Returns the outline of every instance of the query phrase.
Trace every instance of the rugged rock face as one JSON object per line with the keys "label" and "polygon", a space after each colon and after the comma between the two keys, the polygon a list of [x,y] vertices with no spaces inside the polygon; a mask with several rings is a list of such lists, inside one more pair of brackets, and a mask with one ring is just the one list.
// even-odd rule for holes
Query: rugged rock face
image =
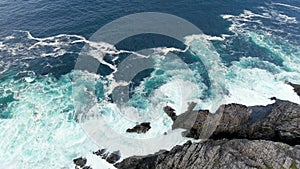
{"label": "rugged rock face", "polygon": [[143,123],[142,123],[138,125],[137,125],[131,129],[127,129],[126,132],[132,133],[133,132],[140,134],[141,133],[145,133],[151,128],[150,123],[151,122],[145,122]]}
{"label": "rugged rock face", "polygon": [[175,146],[169,151],[162,150],[152,155],[144,156],[136,156],[130,157],[115,165],[115,167],[122,169],[194,169],[229,168],[236,169],[234,168],[285,169],[300,169],[300,105],[287,101],[279,100],[274,97],[275,103],[265,106],[255,106],[249,107],[238,104],[230,104],[221,106],[216,114],[211,114],[208,110],[193,111],[193,105],[189,105],[189,110],[182,114],[177,116],[173,124],[172,128],[183,128],[188,130],[184,136],[207,140],[201,143],[194,143],[188,142],[181,146]]}
{"label": "rugged rock face", "polygon": [[300,105],[287,101],[277,100],[274,104],[263,107],[260,106],[252,107],[251,108],[253,111],[251,115],[247,124],[248,128],[247,132],[249,139],[264,139],[278,141],[286,143],[293,145],[300,144]]}
{"label": "rugged rock face", "polygon": [[285,82],[294,88],[294,90],[298,95],[299,97],[300,95],[300,85],[291,83],[292,82]]}
{"label": "rugged rock face", "polygon": [[[248,107],[238,104],[229,104],[220,107],[218,113],[212,114],[207,111],[191,111],[179,115],[173,125],[173,128],[180,128],[189,129],[189,131],[185,133],[186,136],[198,139],[205,139],[209,138],[218,139],[226,138],[230,139],[235,138],[260,139],[270,140],[282,142],[292,145],[300,144],[300,105],[288,101],[276,100],[274,104],[263,106],[258,106]],[[191,129],[187,127],[192,126]],[[194,124],[190,124],[192,121]]]}
{"label": "rugged rock face", "polygon": [[236,139],[230,140],[224,139],[222,140],[208,140],[202,143],[194,143],[188,142],[181,146],[176,146],[169,151],[162,151],[155,154],[142,157],[130,157],[115,165],[118,169],[201,169],[215,169],[224,168],[239,169],[241,168],[246,169],[255,168],[268,169],[272,168],[277,169],[284,168],[288,169],[291,168],[295,169],[300,167],[300,147],[298,146],[293,147],[283,143],[269,141],[257,140]]}

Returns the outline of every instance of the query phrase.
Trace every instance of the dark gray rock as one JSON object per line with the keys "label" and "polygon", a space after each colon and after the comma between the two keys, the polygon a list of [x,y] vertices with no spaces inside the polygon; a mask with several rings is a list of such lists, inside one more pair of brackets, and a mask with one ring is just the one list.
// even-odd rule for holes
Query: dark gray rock
{"label": "dark gray rock", "polygon": [[[130,157],[115,165],[116,168],[125,169],[198,169],[230,168],[233,169],[243,168],[248,169],[252,168],[281,169],[300,169],[300,105],[287,101],[280,100],[274,97],[270,99],[276,102],[266,106],[253,106],[249,107],[238,104],[230,104],[220,106],[216,113],[212,115],[208,110],[193,111],[194,105],[190,104],[188,110],[182,114],[178,116],[174,113],[174,109],[167,107],[163,110],[172,118],[173,122],[172,129],[181,128],[186,129],[185,136],[200,139],[207,140],[201,143],[193,143],[189,141],[182,146],[175,146],[169,151],[163,151],[147,156],[136,156]],[[296,92],[300,89],[300,88],[293,86]]]}
{"label": "dark gray rock", "polygon": [[300,96],[300,85],[292,83],[287,81],[286,83],[293,87],[295,92],[299,95],[297,96]]}
{"label": "dark gray rock", "polygon": [[73,159],[73,161],[75,165],[80,167],[84,167],[87,162],[87,159],[82,157],[78,157],[80,158]]}
{"label": "dark gray rock", "polygon": [[115,151],[111,153],[109,152],[105,149],[100,149],[92,153],[94,154],[101,157],[101,158],[106,160],[108,162],[113,164],[118,161],[121,157],[121,155],[120,151]]}
{"label": "dark gray rock", "polygon": [[283,143],[273,142],[271,141],[257,140],[235,139],[231,140],[224,139],[222,140],[208,140],[202,143],[194,143],[188,142],[181,146],[176,146],[169,151],[162,151],[152,155],[130,157],[115,165],[116,168],[123,169],[221,169],[241,169],[239,168],[247,169],[254,168],[267,169],[272,168],[276,169],[285,168],[300,168],[300,150],[298,146],[293,147]]}
{"label": "dark gray rock", "polygon": [[139,124],[134,127],[130,129],[127,129],[126,132],[133,133],[131,132],[139,133],[137,134],[145,133],[151,128],[150,123],[151,122],[144,122],[140,124]]}
{"label": "dark gray rock", "polygon": [[292,145],[300,144],[300,105],[287,101],[279,100],[277,99],[274,104],[272,104],[265,106],[257,106],[249,107],[238,104],[230,104],[221,106],[216,114],[212,114],[207,111],[189,111],[178,116],[176,121],[173,124],[173,128],[179,128],[188,129],[188,131],[184,133],[186,137],[190,137],[198,139],[206,139],[211,138],[216,139],[229,138],[227,139],[237,138],[258,139],[262,139],[283,142]]}
{"label": "dark gray rock", "polygon": [[[247,129],[248,127],[247,134],[249,139],[263,139],[277,141],[287,143],[293,145],[300,144],[300,105],[287,101],[277,100],[274,104],[263,107],[261,107],[259,111],[257,109],[252,108],[253,111],[247,124]],[[258,118],[260,114],[262,117]]]}
{"label": "dark gray rock", "polygon": [[92,153],[98,156],[102,156],[106,154],[107,152],[107,150],[105,149],[100,149]]}
{"label": "dark gray rock", "polygon": [[176,120],[177,116],[174,109],[173,108],[169,106],[165,106],[164,108],[164,112],[174,121]]}
{"label": "dark gray rock", "polygon": [[119,160],[120,160],[121,156],[120,151],[114,151],[113,153],[109,154],[107,158],[106,159],[107,162],[113,164]]}

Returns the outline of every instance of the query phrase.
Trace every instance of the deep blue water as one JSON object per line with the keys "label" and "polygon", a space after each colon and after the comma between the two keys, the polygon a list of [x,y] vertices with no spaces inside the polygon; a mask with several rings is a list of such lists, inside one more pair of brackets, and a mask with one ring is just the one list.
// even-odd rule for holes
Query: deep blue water
{"label": "deep blue water", "polygon": [[[35,36],[43,37],[65,33],[68,34],[75,34],[87,37],[91,36],[95,31],[105,24],[125,15],[141,12],[163,12],[173,14],[188,20],[200,28],[204,33],[212,35],[219,35],[222,33],[228,33],[227,29],[230,23],[223,20],[220,16],[222,14],[230,14],[237,15],[246,9],[250,9],[256,12],[258,6],[266,6],[273,2],[281,2],[296,6],[300,4],[297,0],[281,1],[250,1],[252,0],[242,1],[237,0],[224,2],[222,1],[216,1],[212,2],[208,1],[195,1],[191,0],[185,1],[178,1],[171,3],[168,1],[99,1],[95,0],[81,1],[65,1],[61,0],[53,1],[48,1],[2,1],[0,6],[1,10],[1,34],[10,34],[12,30],[29,30]],[[292,10],[286,10],[284,11],[291,15],[297,15],[298,13]]]}
{"label": "deep blue water", "polygon": [[[138,140],[142,137],[123,133],[126,129],[139,122],[151,121],[152,131],[144,138],[155,138],[170,130],[171,122],[161,111],[161,105],[172,104],[178,113],[184,111],[187,102],[196,101],[200,109],[209,109],[220,102],[219,97],[226,103],[236,102],[248,105],[270,104],[269,97],[273,96],[299,103],[299,98],[284,81],[300,83],[300,0],[271,0],[255,1],[251,0],[213,1],[194,0],[176,1],[141,0],[127,1],[87,0],[83,1],[75,0],[71,1],[59,0],[48,1],[44,0],[1,0],[0,6],[0,138],[5,138],[0,140],[0,167],[13,168],[72,168],[72,158],[88,153],[102,146],[110,148],[110,140],[112,147],[119,149],[117,144],[118,138],[123,141],[124,137]],[[91,65],[86,65],[85,69],[90,70],[97,61],[98,55],[108,45],[97,42],[96,46],[90,38],[101,27],[121,17],[142,12],[158,12],[171,14],[182,18],[193,24],[204,33],[199,36],[186,36],[185,43],[163,35],[143,34],[129,37],[116,45],[100,59],[104,60],[100,67],[91,74],[80,71],[74,71],[84,46],[96,49],[94,53],[88,53]],[[176,54],[183,62],[172,59],[161,59],[165,54],[164,49],[158,49],[158,53],[153,52],[155,67],[136,73],[129,86],[129,98],[127,107],[120,110],[115,109],[113,103],[119,101],[109,89],[117,88],[110,76],[114,72],[114,68],[120,70],[123,62],[134,51],[158,47],[164,47]],[[102,142],[94,138],[87,137],[89,130],[80,125],[81,120],[85,121],[95,117],[99,117],[111,122],[109,128],[120,135],[115,142],[104,136]],[[85,112],[96,103],[98,109],[92,115]],[[170,147],[179,142],[181,138],[170,140]],[[130,149],[135,148],[136,142],[130,144],[124,141]],[[122,154],[135,155],[128,151],[120,149]],[[150,153],[149,146],[146,144],[145,152]],[[127,74],[128,68],[120,76]]]}

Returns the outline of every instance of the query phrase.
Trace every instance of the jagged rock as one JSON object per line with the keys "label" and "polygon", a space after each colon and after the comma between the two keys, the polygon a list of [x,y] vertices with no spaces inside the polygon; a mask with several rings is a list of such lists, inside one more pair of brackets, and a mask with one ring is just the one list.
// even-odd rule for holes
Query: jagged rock
{"label": "jagged rock", "polygon": [[87,162],[87,159],[82,157],[78,157],[80,158],[73,159],[73,161],[75,165],[80,167],[84,167]]}
{"label": "jagged rock", "polygon": [[176,146],[169,151],[161,151],[155,154],[146,156],[136,156],[130,157],[115,165],[116,168],[123,169],[197,169],[218,169],[220,168],[225,169],[229,168],[233,169],[268,168],[266,169],[272,168],[276,169],[285,168],[287,169],[292,167],[296,168],[300,168],[300,150],[298,146],[293,147],[283,143],[273,142],[271,141],[257,140],[235,139],[231,140],[224,139],[222,140],[208,140],[202,143],[194,143],[188,142],[181,146]]}
{"label": "jagged rock", "polygon": [[101,159],[106,159],[108,157],[109,153],[110,152],[105,152],[101,157],[103,158]]}
{"label": "jagged rock", "polygon": [[274,104],[258,107],[250,107],[253,111],[247,124],[248,132],[248,138],[253,139],[264,139],[278,141],[287,143],[293,145],[300,144],[300,105],[287,101],[277,100]]}
{"label": "jagged rock", "polygon": [[121,158],[120,151],[114,151],[113,153],[109,154],[109,155],[106,159],[107,162],[110,163],[114,164],[116,162]]}
{"label": "jagged rock", "polygon": [[300,96],[300,85],[292,83],[287,81],[286,83],[293,87],[295,92],[299,95],[297,96]]}
{"label": "jagged rock", "polygon": [[100,149],[92,153],[98,156],[102,156],[108,151],[105,149]]}
{"label": "jagged rock", "polygon": [[94,154],[101,157],[101,158],[106,160],[108,162],[113,164],[114,163],[118,161],[121,157],[120,151],[115,151],[111,153],[109,152],[105,149],[100,149],[92,153]]}
{"label": "jagged rock", "polygon": [[184,136],[188,137],[197,138],[195,139],[199,138],[199,134],[201,131],[203,127],[204,123],[201,122],[205,122],[209,112],[208,110],[204,110],[202,111],[192,111],[181,114],[177,117],[176,122],[175,120],[172,126],[172,129],[180,128],[185,129],[189,132],[184,132]]}
{"label": "jagged rock", "polygon": [[164,108],[164,112],[174,121],[176,120],[177,116],[174,109],[173,108],[169,106],[165,106]]}
{"label": "jagged rock", "polygon": [[189,129],[185,134],[185,136],[199,139],[206,139],[211,138],[215,139],[228,138],[237,138],[260,139],[270,140],[283,142],[292,145],[300,144],[300,105],[287,101],[277,99],[274,104],[272,104],[265,106],[256,106],[248,107],[238,104],[230,104],[221,106],[216,114],[212,114],[207,111],[189,111],[178,116],[176,121],[173,124],[173,128],[178,128]]}
{"label": "jagged rock", "polygon": [[138,125],[137,125],[131,129],[127,129],[126,132],[133,133],[131,132],[135,132],[139,134],[141,133],[145,133],[151,128],[150,123],[151,122],[144,122],[142,123]]}
{"label": "jagged rock", "polygon": [[212,114],[207,110],[192,111],[188,111],[178,116],[176,121],[174,122],[172,127],[173,129],[178,128],[188,129],[184,136],[191,137],[197,139],[206,139],[211,136],[216,137],[223,137],[224,136],[229,137],[237,134],[245,136],[245,126],[244,125],[248,120],[252,110],[243,105],[235,104],[227,104],[229,105],[224,105],[220,107],[218,112],[216,114]]}

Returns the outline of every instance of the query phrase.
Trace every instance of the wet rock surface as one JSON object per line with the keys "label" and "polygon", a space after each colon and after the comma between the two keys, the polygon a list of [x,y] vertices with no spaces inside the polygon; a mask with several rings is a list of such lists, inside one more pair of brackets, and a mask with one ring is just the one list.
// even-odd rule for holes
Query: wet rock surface
{"label": "wet rock surface", "polygon": [[294,88],[294,90],[298,95],[299,97],[300,95],[300,85],[299,84],[295,84],[290,82],[285,82]]}
{"label": "wet rock surface", "polygon": [[121,155],[119,151],[114,151],[113,153],[109,154],[107,158],[106,159],[107,162],[113,164],[117,162],[121,157]]}
{"label": "wet rock surface", "polygon": [[130,129],[127,129],[126,132],[131,133],[136,132],[134,133],[142,134],[140,133],[145,133],[151,128],[150,123],[151,122],[144,122],[140,124],[139,124],[134,127]]}
{"label": "wet rock surface", "polygon": [[73,159],[73,163],[75,164],[75,169],[93,169],[89,166],[86,166],[87,160],[87,159],[83,157],[78,157],[80,158]]}
{"label": "wet rock surface", "polygon": [[109,163],[113,164],[117,162],[119,159],[120,161],[121,155],[120,151],[115,151],[111,153],[109,152],[105,149],[100,149],[92,153],[94,154],[101,157],[101,158],[106,160]]}
{"label": "wet rock surface", "polygon": [[173,108],[169,106],[165,106],[164,108],[164,112],[174,121],[176,120],[177,116],[175,112],[175,108],[174,110]]}

